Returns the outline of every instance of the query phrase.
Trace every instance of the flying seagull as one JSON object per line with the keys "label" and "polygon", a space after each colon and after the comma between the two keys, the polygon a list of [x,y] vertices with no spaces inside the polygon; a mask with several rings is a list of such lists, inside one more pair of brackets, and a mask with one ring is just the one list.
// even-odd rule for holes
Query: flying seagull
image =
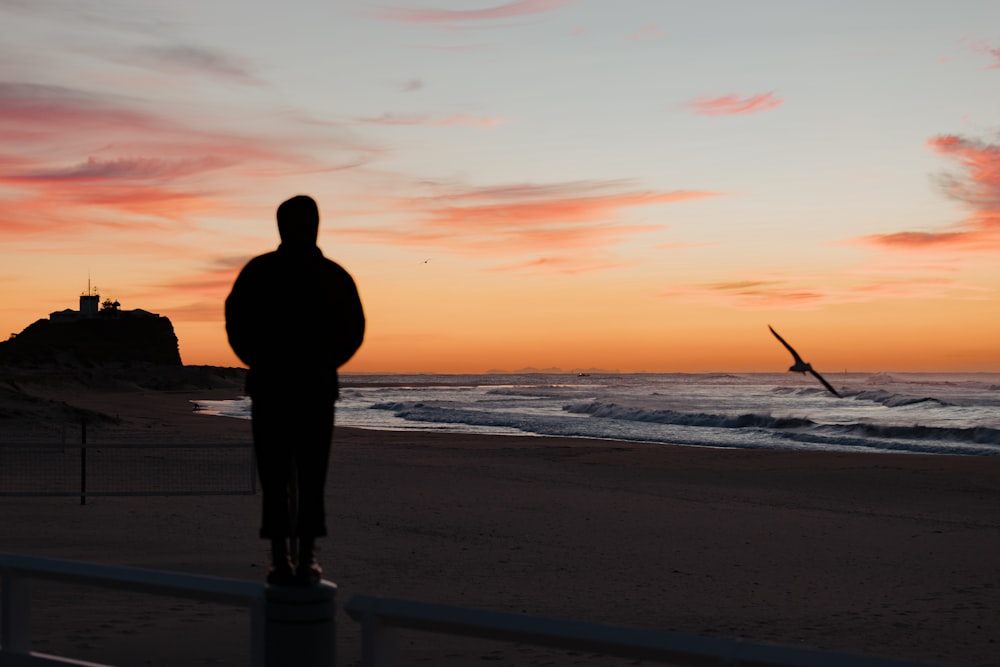
{"label": "flying seagull", "polygon": [[769,325],[768,326],[771,332],[785,347],[792,355],[795,361],[794,365],[789,368],[789,371],[802,373],[809,372],[819,380],[824,386],[827,389],[837,397],[841,397],[839,393],[817,372],[813,369],[809,363],[803,361],[797,352]]}

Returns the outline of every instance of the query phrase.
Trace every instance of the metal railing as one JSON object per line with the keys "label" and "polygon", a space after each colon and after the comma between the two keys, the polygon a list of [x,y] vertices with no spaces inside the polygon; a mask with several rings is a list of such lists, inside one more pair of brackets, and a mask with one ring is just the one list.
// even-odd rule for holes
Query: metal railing
{"label": "metal railing", "polygon": [[713,638],[636,628],[536,617],[524,615],[362,595],[354,595],[345,607],[346,612],[362,625],[362,667],[392,667],[399,664],[394,630],[405,629],[506,641],[627,658],[662,662],[680,666],[715,665],[757,667],[932,667],[927,664],[894,659],[853,655],[811,649],[722,638]]}
{"label": "metal railing", "polygon": [[0,554],[0,667],[106,667],[82,661],[31,651],[31,580],[48,580],[74,584],[93,585],[108,588],[249,607],[250,611],[251,667],[265,667],[265,620],[266,588],[264,584],[230,579],[136,568],[42,558]]}

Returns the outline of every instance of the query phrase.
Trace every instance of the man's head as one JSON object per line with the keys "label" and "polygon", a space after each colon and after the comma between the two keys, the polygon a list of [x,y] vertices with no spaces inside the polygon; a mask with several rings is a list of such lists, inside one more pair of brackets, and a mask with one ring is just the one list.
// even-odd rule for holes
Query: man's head
{"label": "man's head", "polygon": [[280,205],[277,210],[277,223],[280,237],[283,243],[298,245],[308,244],[315,245],[318,236],[319,216],[317,204],[310,196],[299,195],[287,200]]}

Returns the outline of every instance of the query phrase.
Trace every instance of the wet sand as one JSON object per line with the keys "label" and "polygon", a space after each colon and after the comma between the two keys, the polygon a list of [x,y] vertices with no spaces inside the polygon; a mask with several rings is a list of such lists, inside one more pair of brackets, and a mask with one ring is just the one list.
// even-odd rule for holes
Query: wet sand
{"label": "wet sand", "polygon": [[[370,431],[337,428],[327,491],[330,536],[319,545],[327,578],[337,583],[341,605],[357,592],[498,610],[960,665],[1000,665],[1000,458],[736,451],[585,440]],[[1,498],[0,552],[129,565],[262,581],[266,564],[264,543],[257,539],[259,496],[196,496],[188,497],[94,497],[83,507],[77,498]],[[120,666],[245,665],[248,659],[249,612],[227,606],[40,582],[35,585],[34,626],[35,650]],[[236,396],[235,385],[192,391],[158,391],[119,387],[97,390],[38,383],[24,390],[52,404],[2,413],[0,443],[50,438],[56,427],[39,428],[39,411],[67,403],[113,420],[92,417],[89,442],[249,442],[249,421],[194,414],[189,400]],[[591,665],[632,664],[589,654],[415,633],[400,634],[406,664]],[[357,664],[360,652],[358,626],[342,611],[338,616],[338,665]]]}

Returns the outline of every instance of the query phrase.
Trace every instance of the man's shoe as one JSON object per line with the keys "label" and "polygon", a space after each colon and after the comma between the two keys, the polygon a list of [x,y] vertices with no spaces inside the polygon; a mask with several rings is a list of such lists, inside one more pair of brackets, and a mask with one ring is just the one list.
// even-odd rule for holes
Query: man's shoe
{"label": "man's shoe", "polygon": [[295,573],[289,560],[286,558],[277,561],[270,567],[267,575],[266,580],[269,585],[280,586],[288,586],[294,584],[296,579]]}
{"label": "man's shoe", "polygon": [[304,562],[300,562],[296,569],[296,584],[304,586],[314,585],[318,583],[322,580],[323,570],[315,558],[315,556],[309,556]]}

